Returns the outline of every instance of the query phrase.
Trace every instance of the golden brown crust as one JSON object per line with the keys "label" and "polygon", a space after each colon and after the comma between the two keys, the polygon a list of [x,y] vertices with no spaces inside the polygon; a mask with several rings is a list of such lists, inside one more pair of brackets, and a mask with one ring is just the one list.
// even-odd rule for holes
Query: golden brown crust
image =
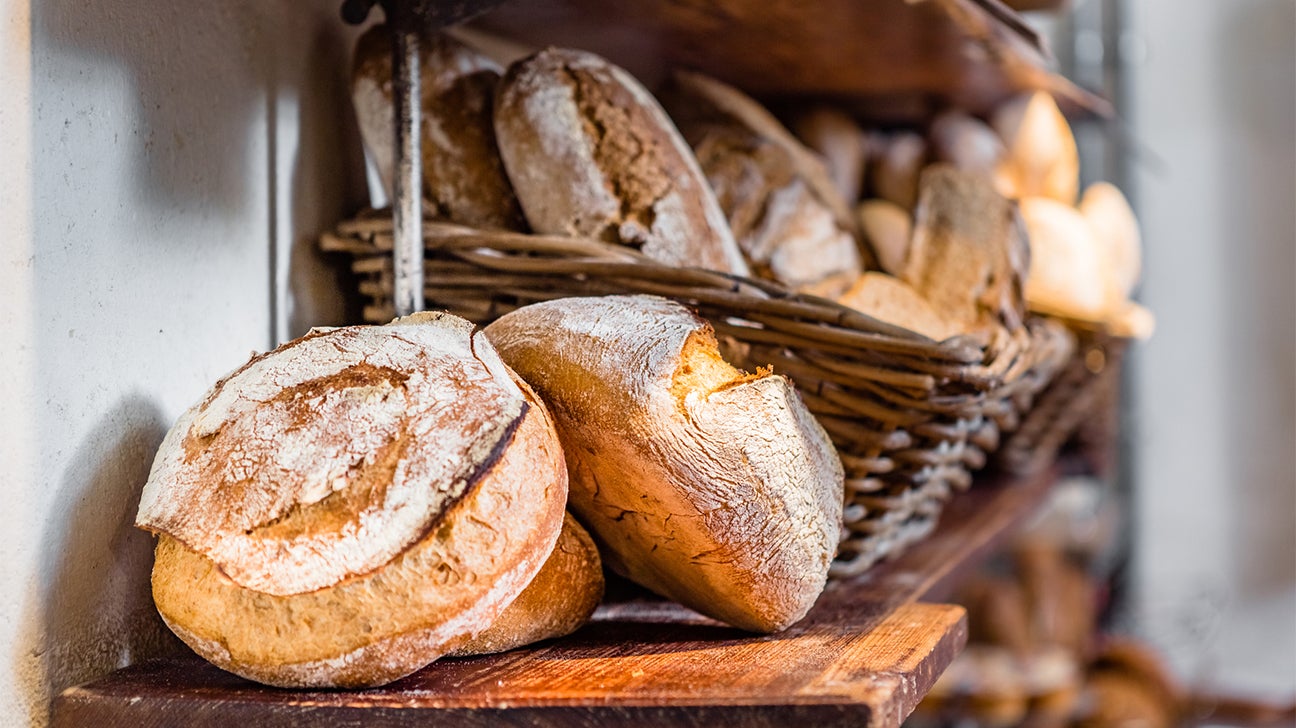
{"label": "golden brown crust", "polygon": [[843,476],[840,462],[828,439],[785,378],[769,374],[749,376],[715,363],[715,343],[703,321],[679,304],[649,295],[565,299],[529,306],[502,317],[486,330],[495,346],[550,404],[564,444],[571,480],[571,507],[599,540],[605,563],[636,581],[697,611],[751,631],[777,631],[800,619],[822,590],[840,532]]}
{"label": "golden brown crust", "polygon": [[361,687],[382,684],[409,674],[487,628],[538,572],[561,531],[566,493],[566,470],[554,427],[543,405],[526,390],[532,403],[500,458],[434,530],[403,553],[371,573],[303,594],[276,596],[243,588],[221,573],[212,561],[164,534],[159,541],[153,576],[154,598],[162,618],[198,653],[223,669],[272,685]]}
{"label": "golden brown crust", "polygon": [[558,541],[536,577],[487,629],[450,653],[458,657],[502,652],[543,640],[566,636],[588,622],[604,593],[604,582],[601,560],[597,549],[590,536],[574,517],[567,513]]}
{"label": "golden brown crust", "polygon": [[528,221],[536,232],[593,238],[640,248],[647,256],[664,263],[745,274],[747,270],[722,214],[691,153],[656,101],[626,72],[587,52],[550,48],[514,64],[505,75],[497,98],[495,122],[502,157]]}
{"label": "golden brown crust", "polygon": [[210,559],[235,582],[252,589],[282,595],[307,592],[374,570],[424,536],[498,457],[528,405],[496,353],[468,321],[443,314],[421,314],[381,326],[357,326],[318,332],[257,358],[226,379],[175,424],[160,447],[141,498],[136,524],[154,532],[167,534]]}
{"label": "golden brown crust", "polygon": [[[493,99],[503,70],[492,60],[445,34],[424,37],[420,45],[422,132],[421,146],[425,196],[437,217],[470,226],[525,231],[525,221],[500,159],[493,124]],[[387,189],[391,189],[394,117],[391,80],[391,31],[383,24],[368,29],[357,42],[353,75],[353,94],[363,137],[376,161]]]}

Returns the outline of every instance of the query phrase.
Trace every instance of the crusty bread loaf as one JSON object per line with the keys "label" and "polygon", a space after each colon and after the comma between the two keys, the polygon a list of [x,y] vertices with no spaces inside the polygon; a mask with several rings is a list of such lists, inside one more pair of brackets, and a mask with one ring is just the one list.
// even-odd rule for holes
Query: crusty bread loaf
{"label": "crusty bread loaf", "polygon": [[588,533],[571,515],[567,514],[557,543],[538,574],[516,599],[486,630],[449,654],[459,656],[491,654],[570,634],[587,622],[601,599],[604,591],[602,564],[596,547]]}
{"label": "crusty bread loaf", "polygon": [[1077,146],[1069,125],[1051,95],[1043,90],[1015,97],[996,108],[991,118],[991,124],[1004,143],[1006,153],[999,178],[1008,188],[1005,194],[1015,199],[1034,196],[1051,198],[1067,205],[1075,205],[1079,187],[1079,159]]}
{"label": "crusty bread loaf", "polygon": [[869,271],[860,276],[847,292],[838,299],[839,303],[883,321],[914,331],[937,341],[942,341],[961,332],[956,327],[943,317],[933,306],[906,283],[894,277],[881,272]]}
{"label": "crusty bread loaf", "polygon": [[563,299],[529,306],[505,315],[486,329],[504,359],[532,384],[550,406],[562,437],[572,481],[570,505],[598,540],[605,563],[631,579],[707,615],[748,630],[774,632],[804,616],[824,586],[841,528],[843,471],[830,441],[784,377],[767,374],[746,375],[722,360],[709,325],[677,303],[650,296]]}
{"label": "crusty bread loaf", "polygon": [[847,113],[833,107],[819,106],[797,116],[792,125],[797,136],[822,159],[831,181],[847,204],[853,204],[860,199],[868,155],[868,145],[865,133]]}
{"label": "crusty bread loaf", "polygon": [[721,211],[692,154],[656,100],[629,74],[595,55],[580,51],[549,48],[511,66],[499,89],[495,114],[496,131],[504,163],[531,228],[540,233],[588,237],[636,247],[653,259],[670,265],[693,266],[746,275],[747,268]]}
{"label": "crusty bread loaf", "polygon": [[[435,216],[474,227],[525,230],[525,222],[499,155],[492,121],[494,96],[502,70],[493,60],[442,33],[420,39],[420,81],[422,124],[420,144],[425,197]],[[358,39],[353,65],[353,100],[364,142],[373,156],[386,190],[391,193],[394,160],[394,119],[390,28],[377,24]]]}
{"label": "crusty bread loaf", "polygon": [[797,290],[832,298],[842,293],[861,272],[862,263],[849,206],[837,190],[821,160],[793,136],[768,111],[739,90],[701,74],[679,72],[670,91],[663,96],[666,106],[692,148],[727,218],[732,232],[753,271]]}
{"label": "crusty bread loaf", "polygon": [[218,384],[167,433],[141,501],[137,524],[160,535],[153,577],[154,600],[164,620],[193,650],[224,669],[264,683],[286,686],[360,686],[381,684],[410,673],[487,628],[538,572],[562,529],[567,473],[554,425],[542,403],[498,358],[489,343],[464,320],[442,314],[419,314],[382,326],[320,330],[258,357]]}
{"label": "crusty bread loaf", "polygon": [[989,180],[942,163],[930,165],[923,171],[913,233],[901,277],[931,303],[937,312],[963,332],[984,332],[1002,327],[1013,331],[1023,325],[1025,314],[1023,279],[1030,268],[1030,251],[1023,225],[1015,206],[996,191]]}
{"label": "crusty bread loaf", "polygon": [[866,200],[856,207],[856,213],[862,237],[871,249],[880,269],[894,276],[902,275],[913,232],[913,222],[911,212],[890,201],[877,198]]}

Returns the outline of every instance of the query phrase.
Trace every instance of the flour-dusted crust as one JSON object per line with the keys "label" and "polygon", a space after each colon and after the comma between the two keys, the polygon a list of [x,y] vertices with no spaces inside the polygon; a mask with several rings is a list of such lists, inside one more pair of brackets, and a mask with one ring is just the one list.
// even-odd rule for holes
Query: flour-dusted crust
{"label": "flour-dusted crust", "polygon": [[[499,458],[485,471],[472,489],[427,535],[377,570],[306,593],[280,596],[244,588],[222,573],[213,561],[166,534],[160,537],[153,576],[154,600],[163,619],[195,651],[221,668],[259,682],[288,687],[362,687],[382,684],[413,672],[487,629],[534,578],[554,547],[562,527],[566,497],[566,469],[554,425],[542,403],[522,384],[530,404]],[[435,439],[443,433],[428,431],[423,435]]]}
{"label": "flour-dusted crust", "polygon": [[699,267],[745,275],[748,271],[723,215],[693,155],[655,99],[631,75],[595,55],[580,51],[550,48],[514,64],[505,75],[497,99],[495,118],[497,138],[507,171],[530,226],[539,233],[589,237],[636,247],[655,260],[672,265]]}
{"label": "flour-dusted crust", "polygon": [[506,651],[543,640],[566,636],[588,622],[603,595],[605,586],[601,560],[596,547],[587,531],[569,513],[565,518],[559,539],[540,571],[516,599],[487,629],[450,653],[457,656],[489,654]]}
{"label": "flour-dusted crust", "polygon": [[495,352],[468,321],[443,314],[424,314],[379,327],[358,326],[316,332],[255,358],[218,384],[172,428],[160,447],[142,495],[136,524],[151,531],[167,534],[207,557],[234,582],[251,589],[281,595],[306,592],[374,571],[424,536],[495,460],[507,445],[528,404]]}
{"label": "flour-dusted crust", "polygon": [[855,233],[855,221],[822,162],[793,136],[765,109],[741,91],[700,74],[677,72],[672,91],[665,96],[667,108],[692,147],[748,263],[756,273],[800,291],[833,298],[843,292],[861,272],[862,261]]}
{"label": "flour-dusted crust", "polygon": [[806,613],[824,586],[841,528],[843,473],[835,451],[786,378],[769,374],[745,375],[722,360],[708,324],[677,303],[650,296],[613,296],[604,298],[566,299],[524,307],[501,318],[485,330],[503,358],[536,388],[551,409],[563,440],[571,479],[571,506],[599,542],[605,562],[623,574],[696,610],[745,629],[770,632],[788,626]]}

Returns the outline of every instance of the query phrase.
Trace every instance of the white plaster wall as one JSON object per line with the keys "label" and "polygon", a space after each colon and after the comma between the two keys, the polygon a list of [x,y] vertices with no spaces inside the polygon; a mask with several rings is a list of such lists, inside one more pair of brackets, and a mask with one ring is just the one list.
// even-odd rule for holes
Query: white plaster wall
{"label": "white plaster wall", "polygon": [[1130,0],[1131,32],[1147,55],[1130,68],[1132,132],[1145,151],[1136,161],[1135,189],[1144,230],[1148,272],[1142,297],[1160,319],[1156,337],[1138,348],[1133,364],[1136,403],[1136,523],[1138,627],[1171,653],[1182,674],[1193,683],[1290,697],[1296,689],[1296,318],[1296,5],[1289,0]]}
{"label": "white plaster wall", "polygon": [[139,0],[0,0],[0,343],[0,586],[0,725],[43,724],[52,692],[175,645],[156,617],[147,588],[151,538],[131,528],[138,495],[163,432],[210,384],[250,355],[313,325],[342,319],[336,269],[311,252],[310,239],[363,200],[364,174],[344,85],[351,33],[337,21],[337,3],[272,0],[145,2]]}

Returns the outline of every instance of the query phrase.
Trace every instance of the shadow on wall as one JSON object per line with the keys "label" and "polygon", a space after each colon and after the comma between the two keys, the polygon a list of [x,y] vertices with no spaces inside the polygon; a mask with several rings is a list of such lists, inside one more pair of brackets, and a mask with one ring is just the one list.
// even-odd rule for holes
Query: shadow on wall
{"label": "shadow on wall", "polygon": [[1224,240],[1224,285],[1230,326],[1224,344],[1231,353],[1226,430],[1234,481],[1228,484],[1233,522],[1220,525],[1231,529],[1237,581],[1246,596],[1279,593],[1296,585],[1296,385],[1296,302],[1291,277],[1296,267],[1296,226],[1291,205],[1296,196],[1296,92],[1290,75],[1296,64],[1296,6],[1288,0],[1252,0],[1231,6],[1230,22],[1217,29],[1222,60],[1220,97],[1227,100],[1220,108],[1223,159],[1219,165],[1231,183],[1217,186],[1227,196],[1223,229],[1233,231],[1232,239]]}
{"label": "shadow on wall", "polygon": [[166,431],[159,409],[147,397],[132,395],[115,405],[78,446],[58,484],[57,503],[71,504],[69,511],[51,514],[41,537],[43,588],[27,597],[25,634],[34,642],[19,650],[15,670],[31,691],[29,724],[44,724],[49,707],[48,700],[63,689],[138,660],[184,648],[162,623],[153,605],[150,583],[154,537],[133,527],[136,509],[156,451]]}
{"label": "shadow on wall", "polygon": [[[334,227],[341,218],[338,212],[352,213],[367,205],[369,197],[363,149],[350,93],[350,66],[348,62],[330,67],[310,66],[294,86],[299,89],[298,150],[291,176],[292,233],[287,282],[290,301],[285,317],[287,329],[279,332],[282,340],[304,335],[312,326],[360,323],[362,304],[356,292],[357,280],[348,267],[349,256],[327,257],[318,250],[318,234]],[[350,57],[355,31],[342,36],[338,23],[328,23],[316,28],[311,37],[309,59],[342,53]]]}

